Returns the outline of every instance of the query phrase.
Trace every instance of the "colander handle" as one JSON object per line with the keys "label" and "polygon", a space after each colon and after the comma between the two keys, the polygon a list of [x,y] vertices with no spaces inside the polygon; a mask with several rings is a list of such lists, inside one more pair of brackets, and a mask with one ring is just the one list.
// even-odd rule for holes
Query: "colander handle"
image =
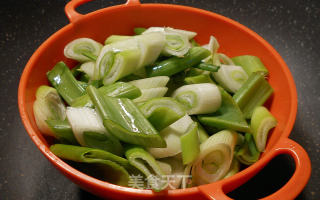
{"label": "colander handle", "polygon": [[[77,12],[76,9],[79,6],[85,3],[92,1],[93,0],[71,0],[70,2],[66,4],[65,9],[66,16],[67,16],[71,24],[82,18],[84,15]],[[125,5],[129,5],[131,6],[136,5],[140,5],[141,4],[139,0],[127,0],[127,3],[126,1]]]}
{"label": "colander handle", "polygon": [[241,172],[229,178],[216,183],[199,186],[200,191],[207,197],[210,199],[223,200],[233,200],[224,193],[226,193],[231,191],[238,187],[247,181],[256,174],[268,163],[275,157],[280,154],[287,154],[294,158],[295,163],[296,167],[294,174],[291,178],[284,186],[274,193],[268,196],[261,199],[262,200],[292,199],[294,199],[303,189],[309,179],[311,172],[311,165],[309,157],[306,151],[297,143],[290,139],[286,138],[282,138],[270,152],[261,158],[260,162],[256,163],[253,170],[248,169]]}

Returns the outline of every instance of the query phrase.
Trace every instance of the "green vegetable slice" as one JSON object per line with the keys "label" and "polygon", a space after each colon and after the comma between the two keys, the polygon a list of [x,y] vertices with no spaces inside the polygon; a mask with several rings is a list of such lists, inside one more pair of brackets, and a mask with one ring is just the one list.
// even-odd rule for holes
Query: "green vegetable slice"
{"label": "green vegetable slice", "polygon": [[266,75],[269,73],[267,69],[258,57],[249,55],[245,55],[241,56],[233,57],[232,60],[235,64],[240,66],[245,70],[249,77],[252,73],[260,71],[261,72],[265,75]]}
{"label": "green vegetable slice", "polygon": [[183,164],[186,165],[193,162],[197,157],[200,151],[200,144],[198,134],[198,127],[196,122],[193,122],[188,128],[188,129],[185,134],[180,137],[181,144],[182,156]]}
{"label": "green vegetable slice", "polygon": [[49,80],[52,86],[56,88],[58,92],[66,102],[70,105],[71,105],[73,101],[77,98],[81,96],[85,93],[85,89],[78,82],[74,77],[68,67],[62,62],[58,62],[54,67],[52,70],[47,73],[48,80]]}
{"label": "green vegetable slice", "polygon": [[164,147],[166,146],[165,142],[154,128],[141,112],[134,104],[133,102],[128,99],[123,98],[103,97],[99,91],[95,87],[89,86],[87,91],[92,101],[96,108],[99,112],[103,121],[104,126],[116,137],[120,140],[131,144],[135,144],[144,146],[149,147]]}
{"label": "green vegetable slice", "polygon": [[63,159],[82,163],[86,163],[101,166],[107,176],[105,177],[107,181],[117,185],[126,186],[128,185],[129,177],[128,169],[133,168],[129,164],[128,160],[105,151],[86,147],[82,147],[70,145],[60,144],[55,144],[50,147],[50,150],[57,156]]}
{"label": "green vegetable slice", "polygon": [[172,57],[168,59],[161,61],[161,62],[154,65],[146,68],[148,76],[150,77],[159,76],[171,76],[180,72],[186,69],[197,65],[201,63],[201,60],[205,58],[210,55],[210,53],[207,49],[200,47],[194,47],[189,50],[189,52],[182,58],[176,57]]}
{"label": "green vegetable slice", "polygon": [[[112,97],[123,98],[133,99],[137,98],[142,95],[140,89],[133,85],[128,83],[122,82],[116,82],[116,83],[109,85],[103,86],[98,89],[100,93],[104,96],[108,96]],[[72,102],[71,106],[76,107],[85,107],[83,106],[89,107],[93,107],[93,106],[92,102],[88,94],[82,95],[84,96],[79,97]]]}
{"label": "green vegetable slice", "polygon": [[46,120],[46,122],[51,130],[55,136],[60,142],[69,144],[78,145],[78,143],[74,135],[71,127],[67,120]]}
{"label": "green vegetable slice", "polygon": [[234,94],[233,98],[243,112],[246,118],[251,118],[253,110],[258,106],[262,106],[265,102],[270,96],[273,92],[273,88],[270,85],[265,79],[264,77],[264,73],[260,72],[253,72],[249,77],[248,79],[238,91]]}
{"label": "green vegetable slice", "polygon": [[233,99],[226,91],[221,88],[219,88],[221,93],[222,99],[222,103],[219,109],[215,112],[211,114],[205,115],[199,115],[198,118],[200,122],[204,125],[211,127],[214,127],[221,130],[222,129],[229,129],[237,131],[246,132],[250,132],[251,130],[246,121],[240,109]]}
{"label": "green vegetable slice", "polygon": [[156,161],[151,155],[142,148],[140,147],[129,147],[125,154],[130,164],[135,167],[139,170],[147,177],[148,183],[152,188],[154,191],[158,192],[165,189],[168,185],[168,183],[165,177],[163,176],[165,175]]}
{"label": "green vegetable slice", "polygon": [[139,107],[141,111],[144,115],[155,128],[159,131],[160,131],[173,123],[184,116],[185,115],[185,111],[182,105],[176,101],[172,98],[168,97],[162,97],[160,98],[155,98],[150,100],[146,102],[141,106]]}

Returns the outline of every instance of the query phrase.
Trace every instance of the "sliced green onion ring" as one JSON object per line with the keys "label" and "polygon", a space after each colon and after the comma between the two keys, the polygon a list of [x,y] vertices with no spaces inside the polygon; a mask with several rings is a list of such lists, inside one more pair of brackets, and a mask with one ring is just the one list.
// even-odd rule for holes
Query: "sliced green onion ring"
{"label": "sliced green onion ring", "polygon": [[251,127],[256,145],[259,151],[261,152],[265,150],[266,143],[269,131],[277,125],[277,121],[275,117],[268,111],[268,109],[262,106],[259,106],[254,109],[251,120]]}
{"label": "sliced green onion ring", "polygon": [[201,84],[196,84],[186,85],[179,88],[174,92],[172,96],[178,101],[186,106],[188,114],[192,115],[193,114],[203,114],[212,113],[219,109],[219,108],[221,104],[221,96],[220,92],[218,88],[215,84],[209,83],[199,83]]}
{"label": "sliced green onion ring", "polygon": [[102,47],[103,46],[99,43],[89,38],[79,38],[77,39],[76,39],[67,44],[64,49],[64,55],[68,58],[69,58],[82,62],[90,61],[91,59],[87,56],[85,55],[91,54],[95,56],[98,56]]}
{"label": "sliced green onion ring", "polygon": [[226,174],[229,170],[233,159],[233,153],[234,149],[237,139],[237,133],[227,130],[223,130],[209,137],[205,142],[201,144],[200,149],[200,154],[197,159],[193,164],[192,168],[192,172],[193,184],[198,185],[207,184],[222,179]]}

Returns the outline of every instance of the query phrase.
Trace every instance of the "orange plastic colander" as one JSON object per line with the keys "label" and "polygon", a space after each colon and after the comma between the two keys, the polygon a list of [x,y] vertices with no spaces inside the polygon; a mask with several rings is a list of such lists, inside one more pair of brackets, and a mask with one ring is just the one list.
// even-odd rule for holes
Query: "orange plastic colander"
{"label": "orange plastic colander", "polygon": [[[164,4],[142,4],[137,0],[128,0],[126,4],[109,7],[84,15],[80,14],[74,9],[78,6],[90,0],[72,0],[65,6],[65,11],[71,23],[54,34],[39,47],[28,62],[24,70],[19,84],[18,99],[20,114],[25,127],[32,140],[53,165],[71,180],[82,188],[98,196],[119,199],[184,199],[212,199],[221,200],[230,199],[226,194],[244,183],[256,174],[271,160],[279,154],[287,154],[294,158],[296,169],[290,180],[280,189],[273,194],[262,199],[268,200],[273,199],[281,200],[288,199],[293,199],[299,194],[306,184],[310,176],[311,168],[310,160],[306,152],[300,145],[288,138],[295,120],[297,109],[297,96],[294,81],[288,68],[283,60],[273,47],[253,31],[230,19],[214,13],[190,7]],[[134,27],[149,27],[152,26],[166,26],[193,31],[198,33],[196,40],[201,44],[207,43],[210,35],[214,35],[218,40],[221,46],[220,51],[232,57],[247,54],[259,56],[270,72],[269,82],[274,89],[274,96],[267,102],[271,112],[278,119],[278,124],[269,137],[266,149],[259,161],[233,176],[223,180],[209,184],[190,188],[165,191],[158,193],[148,190],[128,188],[104,182],[89,176],[75,169],[54,155],[49,149],[50,142],[45,139],[39,131],[36,125],[33,114],[33,105],[36,89],[43,84],[48,84],[46,74],[57,62],[62,60],[70,66],[75,66],[74,62],[65,58],[63,52],[64,46],[69,42],[80,37],[88,37],[103,43],[104,39],[111,34],[117,34],[132,35]]]}

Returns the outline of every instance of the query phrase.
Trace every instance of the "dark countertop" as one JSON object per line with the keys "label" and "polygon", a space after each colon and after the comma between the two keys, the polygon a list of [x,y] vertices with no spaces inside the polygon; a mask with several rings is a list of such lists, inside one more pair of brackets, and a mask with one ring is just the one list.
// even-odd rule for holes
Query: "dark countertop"
{"label": "dark countertop", "polygon": [[[50,164],[31,141],[22,124],[19,116],[17,104],[17,90],[20,76],[24,67],[28,60],[41,43],[45,41],[48,37],[68,23],[63,10],[67,0],[21,0],[0,1],[0,49],[1,71],[0,75],[1,97],[0,103],[1,107],[0,120],[0,199],[84,199],[97,199],[94,196],[80,189],[61,174]],[[314,0],[225,0],[221,1],[201,0],[188,0],[174,1],[164,0],[156,1],[148,0],[143,3],[151,2],[172,3],[186,5],[204,9],[218,13],[235,20],[254,30],[269,42],[280,54],[286,62],[292,73],[296,83],[298,94],[298,112],[296,122],[290,137],[305,147],[311,159],[313,169],[309,183],[297,199],[310,200],[320,199],[319,187],[320,177],[320,160],[319,156],[320,144],[320,42],[319,38],[320,30],[320,0]],[[267,195],[276,190],[289,179],[294,169],[292,160],[286,156],[279,156],[251,181],[231,194],[238,199],[253,199]],[[123,1],[96,0],[78,9],[87,12],[115,4],[123,3]]]}

